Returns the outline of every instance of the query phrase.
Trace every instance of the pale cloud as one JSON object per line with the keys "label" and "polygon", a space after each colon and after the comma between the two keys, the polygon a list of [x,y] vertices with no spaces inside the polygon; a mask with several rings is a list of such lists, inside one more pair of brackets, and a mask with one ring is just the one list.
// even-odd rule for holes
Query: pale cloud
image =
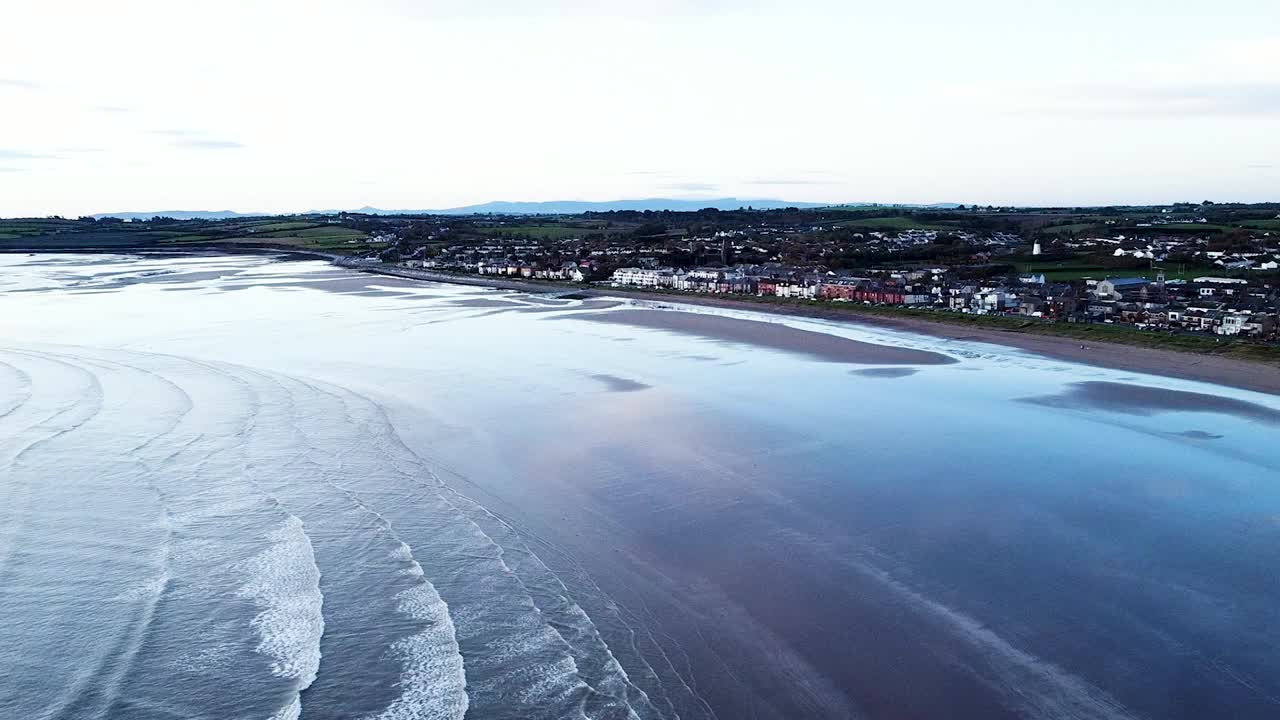
{"label": "pale cloud", "polygon": [[34,82],[16,78],[0,77],[0,88],[11,88],[21,90],[33,91],[43,89],[40,84]]}
{"label": "pale cloud", "polygon": [[0,148],[0,159],[9,160],[34,160],[59,159],[54,155],[43,153],[36,153],[18,150]]}
{"label": "pale cloud", "polygon": [[1230,84],[1213,85],[1199,84],[1153,87],[1099,86],[1058,89],[1052,92],[1044,92],[1041,97],[1041,109],[1052,112],[1175,116],[1280,116],[1280,82],[1273,84],[1234,85]]}
{"label": "pale cloud", "polygon": [[804,179],[796,178],[775,178],[771,179],[757,179],[747,181],[747,184],[753,185],[774,186],[819,186],[836,184],[836,181],[832,180]]}
{"label": "pale cloud", "polygon": [[[1178,78],[1185,82],[1205,81],[1230,82],[1245,84],[1266,84],[1280,82],[1280,31],[1270,29],[1271,35],[1251,38],[1247,37],[1234,38],[1226,42],[1210,43],[1196,54],[1172,65],[1173,71],[1179,73]],[[1172,82],[1174,78],[1166,78]]]}
{"label": "pale cloud", "polygon": [[[1117,56],[1115,50],[1108,50],[1106,72],[1088,72],[1086,78],[1075,77],[1078,71],[1059,75],[1041,72],[1024,82],[988,82],[973,78],[963,78],[945,88],[945,98],[972,108],[999,108],[1003,114],[1048,114],[1112,116],[1121,121],[1126,116],[1159,116],[1168,118],[1231,117],[1262,117],[1280,115],[1280,36],[1264,26],[1264,35],[1217,38],[1208,33],[1182,48],[1171,42],[1165,53],[1158,52],[1165,46],[1143,47],[1131,57]],[[1081,67],[1090,67],[1088,62],[1076,60]],[[1272,13],[1280,21],[1280,10]]]}
{"label": "pale cloud", "polygon": [[681,192],[702,193],[719,191],[720,185],[710,183],[696,182],[681,182],[679,183],[664,183],[661,187],[665,190],[672,190]]}
{"label": "pale cloud", "polygon": [[[821,202],[1056,204],[1275,199],[1274,178],[1250,164],[1273,163],[1280,74],[1280,4],[1272,0],[1166,0],[1156,14],[1136,3],[907,0],[891,3],[850,0],[546,0],[222,0],[216,10],[170,0],[43,0],[5,5],[5,24],[25,29],[0,42],[0,85],[0,123],[0,142],[30,155],[56,154],[60,159],[0,156],[0,165],[40,171],[0,176],[0,215],[85,214],[123,207],[210,207],[278,211],[328,207],[453,207],[495,200],[601,200],[704,193]],[[227,36],[255,53],[226,52]],[[121,43],[120,37],[147,37],[147,43]]]}
{"label": "pale cloud", "polygon": [[242,149],[246,147],[244,144],[234,141],[210,139],[192,138],[177,140],[174,144],[179,147],[204,150]]}
{"label": "pale cloud", "polygon": [[210,137],[208,133],[199,130],[170,128],[171,129],[158,129],[149,131],[150,134],[174,138],[172,145],[181,148],[205,150],[242,149],[246,147],[243,143],[214,137]]}
{"label": "pale cloud", "polygon": [[517,18],[542,18],[565,19],[589,17],[648,18],[668,19],[673,17],[706,16],[759,12],[777,4],[760,0],[644,0],[640,3],[633,0],[542,0],[535,2],[524,0],[376,0],[385,10],[397,14],[439,19],[456,18],[500,19]]}

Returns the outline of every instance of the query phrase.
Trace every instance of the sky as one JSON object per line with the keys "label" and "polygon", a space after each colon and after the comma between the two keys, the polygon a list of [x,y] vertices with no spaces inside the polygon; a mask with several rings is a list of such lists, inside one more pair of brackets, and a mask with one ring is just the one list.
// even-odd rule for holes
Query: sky
{"label": "sky", "polygon": [[356,208],[437,209],[490,201],[737,197],[829,202],[1087,205],[1189,201],[1280,201],[1280,3],[1273,0],[968,0],[651,0],[541,0],[223,0],[216,2],[41,0],[0,6],[0,216],[75,215],[115,211],[208,210],[279,212]]}

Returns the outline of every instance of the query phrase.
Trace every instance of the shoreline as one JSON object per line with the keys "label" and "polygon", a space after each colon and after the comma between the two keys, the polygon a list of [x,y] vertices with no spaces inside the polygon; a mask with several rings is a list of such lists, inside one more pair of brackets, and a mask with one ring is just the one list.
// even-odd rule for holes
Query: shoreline
{"label": "shoreline", "polygon": [[233,254],[268,254],[304,256],[355,272],[421,281],[528,292],[570,294],[584,297],[636,299],[675,305],[698,306],[810,318],[903,331],[949,340],[980,342],[1014,348],[1056,360],[1229,387],[1280,396],[1280,365],[1213,355],[1091,340],[1085,342],[1069,337],[1029,333],[941,322],[916,317],[858,313],[821,306],[768,303],[723,296],[672,294],[590,286],[575,286],[556,282],[463,275],[394,267],[340,264],[342,256],[294,247],[238,245],[233,247],[206,245],[186,247],[22,249],[4,249],[7,254],[63,253],[118,254],[141,252],[181,255],[202,252]]}
{"label": "shoreline", "polygon": [[574,319],[669,331],[702,338],[725,341],[792,353],[830,362],[871,366],[912,366],[946,365],[958,362],[954,357],[937,351],[914,349],[849,338],[816,330],[797,328],[785,324],[761,322],[757,320],[681,310],[660,310],[632,307],[597,313],[578,313],[568,316]]}
{"label": "shoreline", "polygon": [[983,327],[963,326],[911,317],[892,317],[884,315],[863,315],[817,306],[781,305],[724,297],[664,294],[609,288],[564,286],[529,281],[463,276],[399,268],[343,266],[363,272],[426,281],[541,293],[560,292],[591,297],[615,297],[681,305],[700,306],[811,318],[904,331],[951,340],[981,342],[1015,348],[1050,358],[1081,364],[1225,386],[1280,396],[1280,367],[1270,364],[1202,354],[1095,341],[1083,345],[1074,338],[1014,332]]}

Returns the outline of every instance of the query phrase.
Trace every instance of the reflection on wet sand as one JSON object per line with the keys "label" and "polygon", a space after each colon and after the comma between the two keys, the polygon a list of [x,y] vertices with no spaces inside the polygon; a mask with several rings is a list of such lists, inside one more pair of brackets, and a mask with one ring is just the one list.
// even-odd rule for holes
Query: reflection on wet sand
{"label": "reflection on wet sand", "polygon": [[1271,424],[1280,424],[1280,411],[1242,400],[1208,394],[1105,381],[1074,382],[1063,394],[1025,398],[1024,402],[1054,407],[1077,409],[1094,409],[1126,414],[1147,416],[1162,412],[1197,412],[1218,413]]}
{"label": "reflection on wet sand", "polygon": [[914,368],[868,368],[849,371],[850,374],[863,377],[880,378],[899,378],[911,376],[919,371]]}
{"label": "reflection on wet sand", "polygon": [[633,392],[650,388],[651,386],[641,382],[604,373],[592,374],[591,377],[604,383],[611,392]]}

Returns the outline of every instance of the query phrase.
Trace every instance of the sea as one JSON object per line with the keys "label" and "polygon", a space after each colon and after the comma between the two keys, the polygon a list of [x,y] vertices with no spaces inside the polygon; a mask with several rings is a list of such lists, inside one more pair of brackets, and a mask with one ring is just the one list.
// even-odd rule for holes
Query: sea
{"label": "sea", "polygon": [[1005,347],[826,321],[654,302],[414,282],[279,255],[0,255],[0,719],[380,719],[393,720],[942,718],[1104,720],[1277,719],[1280,706],[1280,397],[1064,362]]}

